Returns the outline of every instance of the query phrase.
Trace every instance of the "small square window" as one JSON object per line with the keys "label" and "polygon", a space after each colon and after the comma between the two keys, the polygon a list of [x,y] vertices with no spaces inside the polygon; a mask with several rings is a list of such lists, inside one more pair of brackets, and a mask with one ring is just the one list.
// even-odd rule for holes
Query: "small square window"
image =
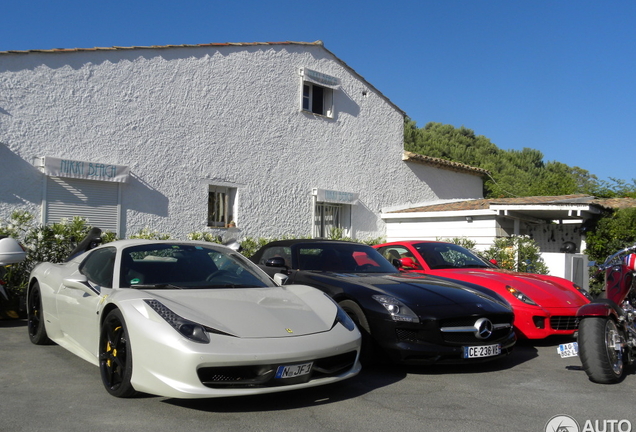
{"label": "small square window", "polygon": [[333,89],[304,81],[303,84],[302,107],[303,110],[328,117],[333,117]]}
{"label": "small square window", "polygon": [[233,220],[233,211],[236,194],[236,188],[222,187],[210,185],[208,193],[208,226],[213,227],[228,227]]}

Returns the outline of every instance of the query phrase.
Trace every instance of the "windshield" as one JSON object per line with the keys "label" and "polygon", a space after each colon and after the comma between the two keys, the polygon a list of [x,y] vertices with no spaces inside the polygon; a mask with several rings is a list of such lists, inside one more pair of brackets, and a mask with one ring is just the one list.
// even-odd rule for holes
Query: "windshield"
{"label": "windshield", "polygon": [[301,270],[308,270],[325,271],[343,273],[398,273],[397,269],[383,257],[374,249],[366,245],[354,243],[349,244],[339,243],[310,243],[306,244],[301,244],[296,247],[298,268]]}
{"label": "windshield", "polygon": [[205,288],[247,288],[276,286],[273,282],[256,267],[241,255],[228,249],[213,246],[173,243],[162,243],[160,244],[146,244],[134,246],[123,249],[121,253],[120,286],[143,289],[182,289]]}
{"label": "windshield", "polygon": [[474,253],[463,247],[449,243],[421,243],[413,245],[420,254],[430,269],[469,268],[490,268],[495,266],[479,257]]}

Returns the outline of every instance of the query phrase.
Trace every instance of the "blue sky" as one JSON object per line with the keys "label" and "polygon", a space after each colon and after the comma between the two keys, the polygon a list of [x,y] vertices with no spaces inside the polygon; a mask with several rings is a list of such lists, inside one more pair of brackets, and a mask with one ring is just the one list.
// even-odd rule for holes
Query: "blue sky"
{"label": "blue sky", "polygon": [[323,41],[326,47],[387,96],[421,127],[430,121],[468,127],[503,149],[533,148],[542,152],[546,161],[556,161],[586,169],[603,180],[614,178],[630,181],[636,177],[633,167],[636,156],[636,134],[631,131],[636,119],[636,2],[632,0],[609,1],[573,0],[496,0],[290,1],[235,1],[227,0],[135,1],[24,0],[3,2],[0,17],[0,51],[105,46],[135,46],[229,42]]}

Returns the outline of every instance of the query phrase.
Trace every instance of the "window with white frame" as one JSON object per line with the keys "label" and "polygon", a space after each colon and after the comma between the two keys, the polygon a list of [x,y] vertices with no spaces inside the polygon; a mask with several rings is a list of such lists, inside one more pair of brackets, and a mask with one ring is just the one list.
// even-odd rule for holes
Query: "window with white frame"
{"label": "window with white frame", "polygon": [[236,189],[232,187],[209,185],[208,198],[208,221],[207,225],[211,227],[219,227],[224,228],[229,226],[230,222],[232,222],[234,217],[234,207],[236,196]]}
{"label": "window with white frame", "polygon": [[315,203],[314,218],[314,223],[313,238],[336,238],[349,235],[351,206],[344,204],[338,204],[322,202]]}
{"label": "window with white frame", "polygon": [[325,74],[308,69],[303,68],[299,71],[302,77],[302,103],[301,110],[332,118],[334,114],[334,91],[338,89],[340,81],[339,79]]}
{"label": "window with white frame", "polygon": [[333,117],[333,90],[329,88],[320,86],[316,84],[304,82],[303,85],[303,110],[328,117]]}
{"label": "window with white frame", "polygon": [[352,206],[356,205],[358,201],[358,194],[348,192],[316,188],[312,190],[313,200],[313,223],[312,238],[327,238],[352,237]]}

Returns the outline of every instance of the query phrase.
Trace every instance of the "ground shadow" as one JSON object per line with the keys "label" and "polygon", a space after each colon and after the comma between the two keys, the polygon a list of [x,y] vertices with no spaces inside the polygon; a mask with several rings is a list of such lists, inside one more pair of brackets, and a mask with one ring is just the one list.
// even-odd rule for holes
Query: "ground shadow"
{"label": "ground shadow", "polygon": [[568,343],[576,341],[576,338],[572,336],[560,335],[552,335],[554,336],[549,336],[543,339],[534,340],[524,339],[518,339],[516,346],[532,346],[539,347],[558,346],[559,344]]}
{"label": "ground shadow", "polygon": [[407,374],[426,375],[465,374],[474,374],[495,372],[510,369],[538,357],[538,350],[532,346],[517,345],[510,355],[494,360],[482,362],[471,362],[452,364],[436,364],[424,366],[402,366],[402,370]]}
{"label": "ground shadow", "polygon": [[387,386],[404,379],[407,374],[403,371],[377,367],[365,367],[359,375],[353,378],[333,384],[298,390],[264,395],[233,397],[228,398],[184,400],[178,399],[167,399],[162,402],[173,405],[200,411],[213,412],[253,412],[287,410],[328,404],[355,398],[361,396],[379,388]]}
{"label": "ground shadow", "polygon": [[351,379],[335,384],[289,392],[276,393],[265,395],[212,399],[181,400],[177,399],[164,399],[164,403],[200,411],[215,412],[252,412],[286,410],[339,402],[344,400],[356,398],[382,387],[391,385],[404,379],[410,374],[424,375],[467,374],[493,372],[514,367],[538,356],[537,349],[530,345],[522,344],[514,350],[512,354],[503,358],[489,362],[464,364],[411,366],[386,363],[365,366],[359,375]]}
{"label": "ground shadow", "polygon": [[28,322],[24,319],[0,319],[0,329],[3,328],[9,328],[26,327]]}

